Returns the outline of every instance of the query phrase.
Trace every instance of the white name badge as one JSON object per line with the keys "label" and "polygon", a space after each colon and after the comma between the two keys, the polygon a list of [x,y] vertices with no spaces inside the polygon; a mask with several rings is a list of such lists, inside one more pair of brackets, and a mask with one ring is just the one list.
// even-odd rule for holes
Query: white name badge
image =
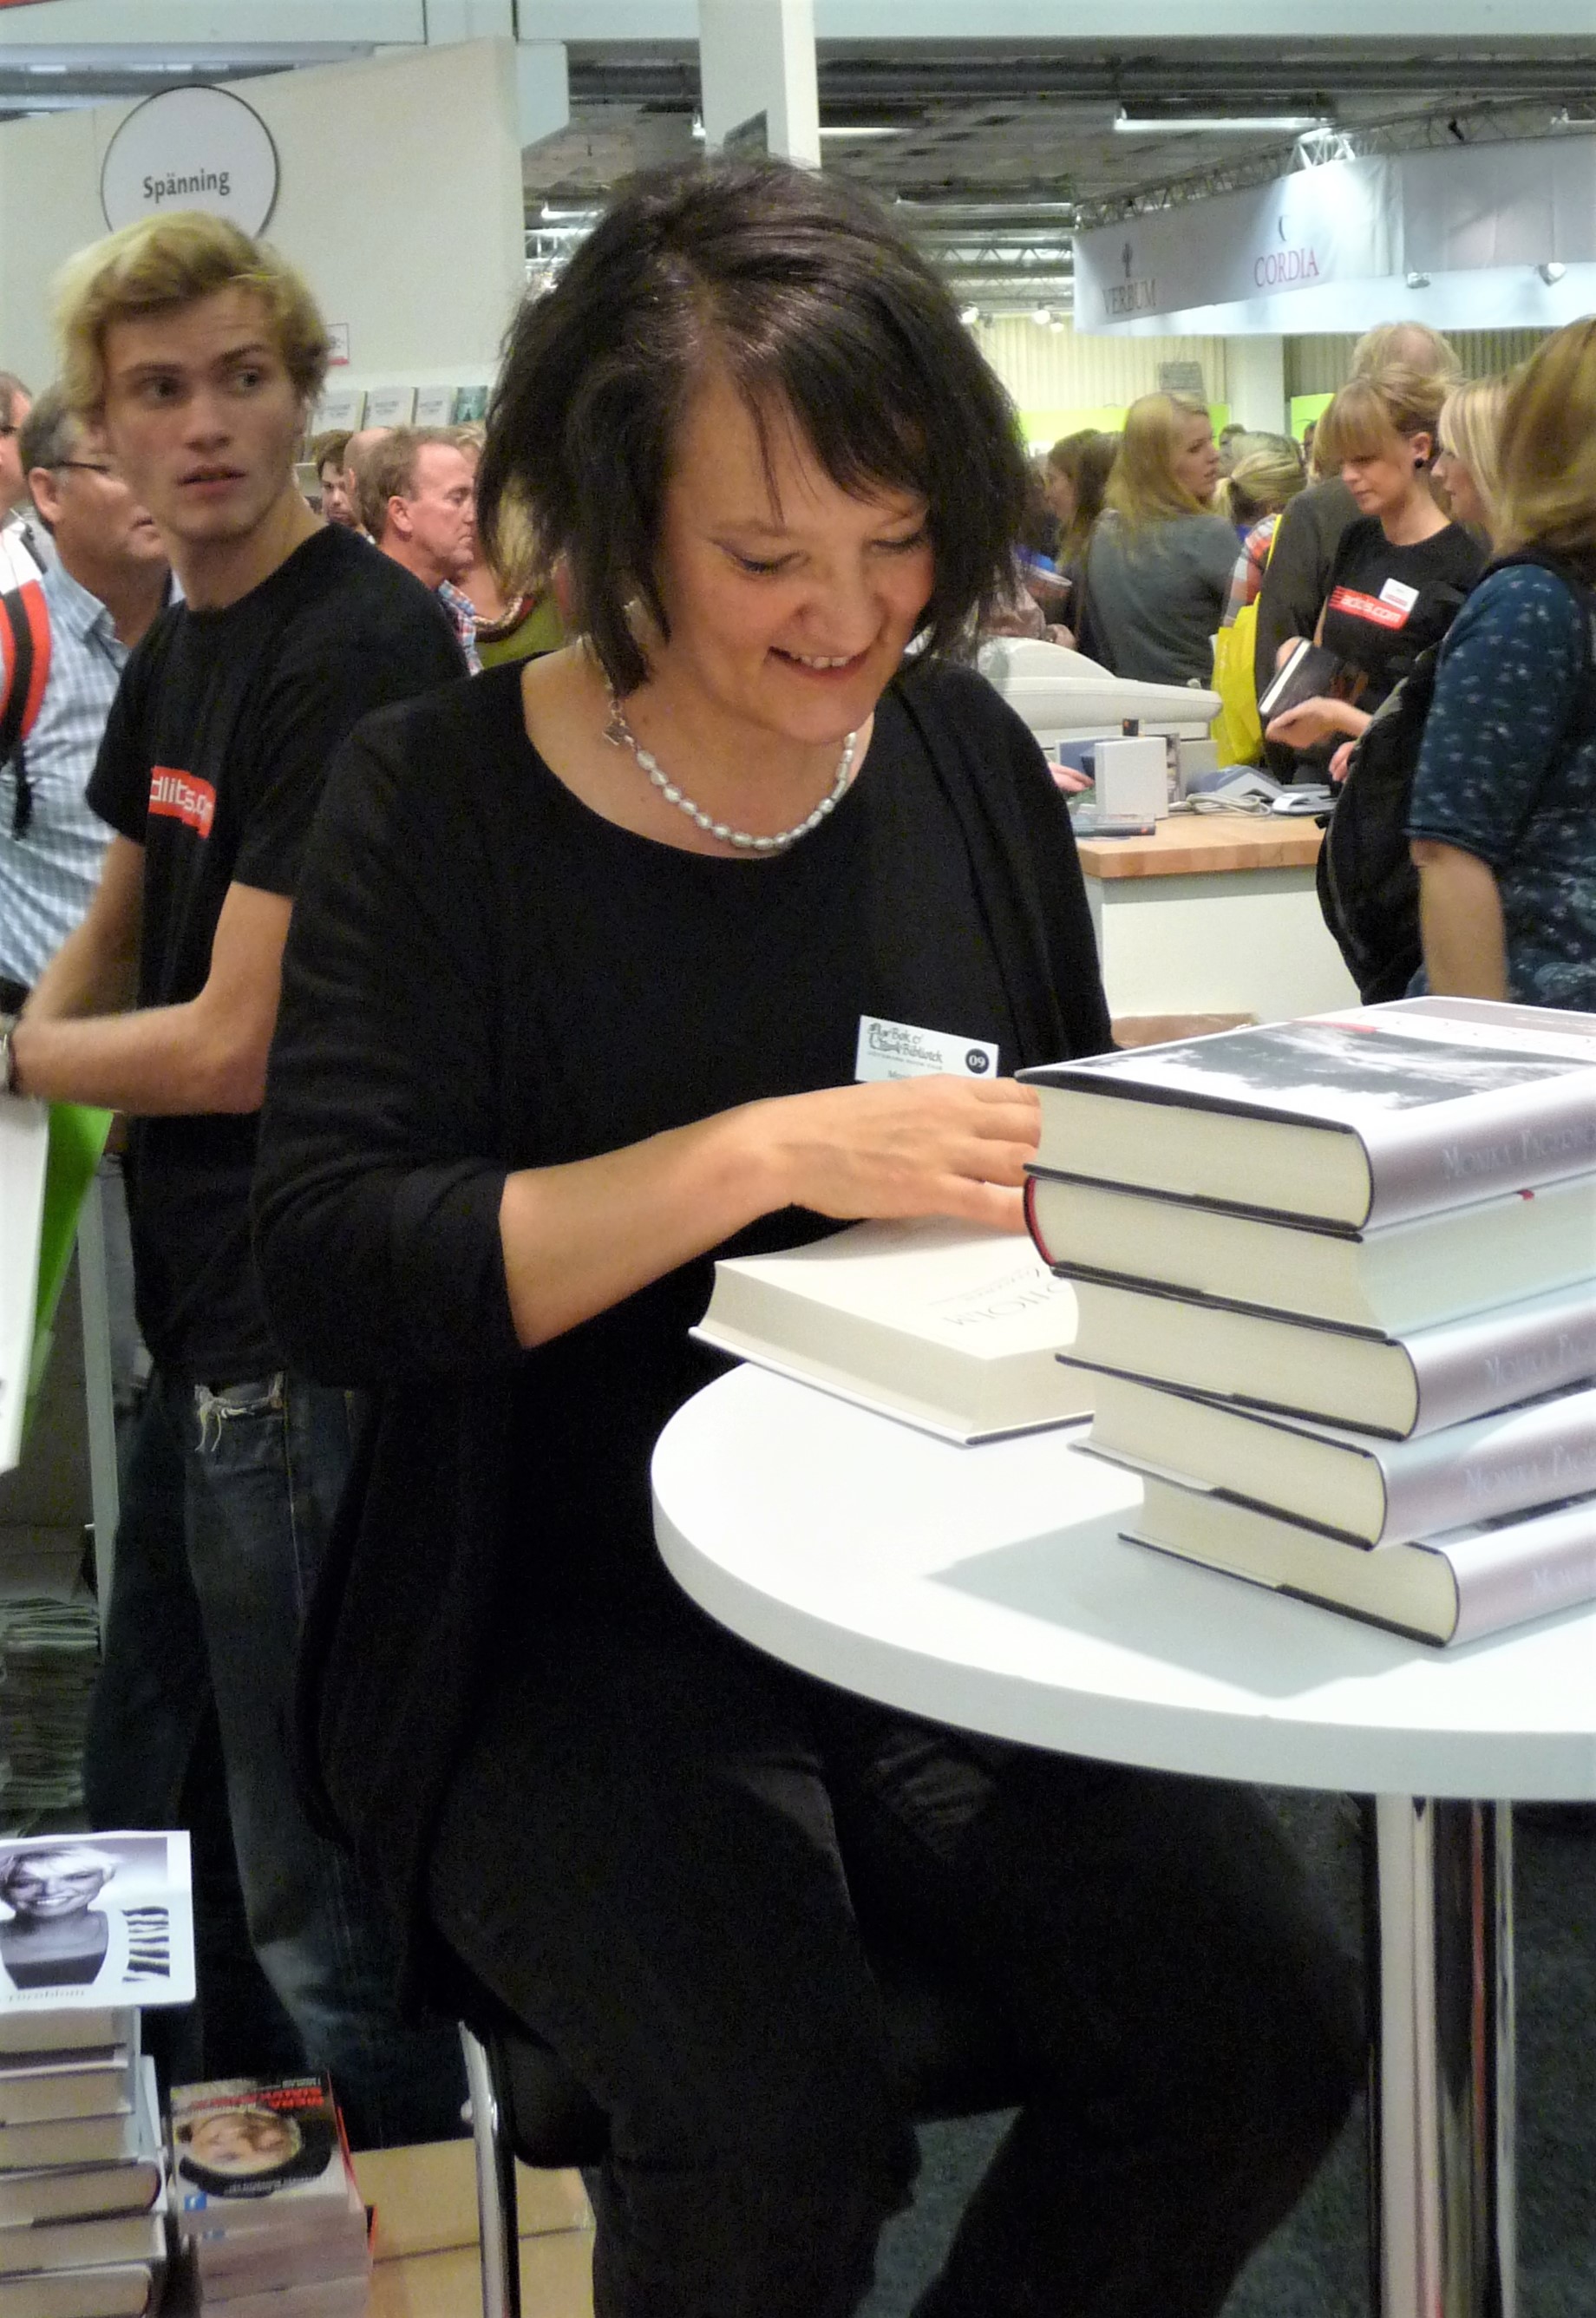
{"label": "white name badge", "polygon": [[999,1047],[994,1044],[875,1018],[861,1017],[859,1024],[856,1062],[856,1081],[867,1083],[894,1081],[938,1073],[976,1077],[996,1077],[999,1067]]}
{"label": "white name badge", "polygon": [[1411,611],[1419,600],[1419,590],[1392,577],[1386,580],[1380,591],[1381,599],[1405,613]]}

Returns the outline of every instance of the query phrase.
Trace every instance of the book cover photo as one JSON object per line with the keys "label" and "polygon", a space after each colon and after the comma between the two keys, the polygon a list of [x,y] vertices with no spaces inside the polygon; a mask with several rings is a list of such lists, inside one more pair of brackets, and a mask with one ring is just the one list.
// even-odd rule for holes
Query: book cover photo
{"label": "book cover photo", "polygon": [[26,2011],[192,2003],[195,1990],[189,1840],[186,1833],[128,1831],[84,1837],[46,1836],[0,1840],[0,2018]]}

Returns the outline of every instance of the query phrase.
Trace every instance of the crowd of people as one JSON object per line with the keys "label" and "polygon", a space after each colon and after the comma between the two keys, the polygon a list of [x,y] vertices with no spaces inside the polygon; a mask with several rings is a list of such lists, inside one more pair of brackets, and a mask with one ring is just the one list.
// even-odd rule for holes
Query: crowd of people
{"label": "crowd of people", "polygon": [[[462,2081],[446,2010],[466,1978],[552,2045],[609,2114],[594,2283],[601,2318],[846,2318],[867,2291],[880,2224],[908,2197],[916,2159],[865,1944],[890,1933],[970,1989],[1026,2059],[1027,2098],[924,2301],[921,2318],[1064,2306],[1137,2318],[1209,2318],[1336,2136],[1362,2068],[1356,1983],[1315,1887],[1258,1793],[979,1740],[808,1681],[714,1628],[674,1589],[652,1548],[647,1462],[661,1424],[716,1367],[691,1337],[716,1255],[785,1246],[852,1218],[940,1215],[1016,1229],[1038,1110],[1017,1068],[1106,1048],[1111,1031],[1067,806],[1025,727],[965,664],[973,637],[1034,587],[1045,624],[1125,673],[1206,684],[1225,608],[1256,611],[1260,667],[1309,636],[1361,668],[1363,718],[1440,643],[1412,808],[1430,985],[1587,1007],[1596,999],[1596,740],[1584,581],[1596,576],[1596,324],[1559,333],[1506,391],[1376,333],[1319,428],[1314,483],[1284,438],[1216,445],[1205,407],[1161,394],[1027,471],[1010,407],[932,268],[847,185],[767,162],[664,172],[636,183],[513,328],[486,430],[406,428],[315,440],[316,508],[294,478],[329,344],[293,269],[218,219],[159,217],[83,252],[60,292],[61,379],[36,403],[0,375],[19,501],[4,549],[40,586],[57,646],[0,836],[0,1084],[124,1113],[138,1322],[148,1351],[90,1738],[87,1792],[97,1827],[187,1824],[217,1797],[256,1981],[202,2017],[201,2073],[245,2071],[291,2053],[333,2073],[357,2142],[428,2140],[458,2130]],[[879,1083],[855,1077],[861,1021],[926,1024],[999,1069]],[[1270,739],[1299,755],[1365,734],[1314,702]]]}

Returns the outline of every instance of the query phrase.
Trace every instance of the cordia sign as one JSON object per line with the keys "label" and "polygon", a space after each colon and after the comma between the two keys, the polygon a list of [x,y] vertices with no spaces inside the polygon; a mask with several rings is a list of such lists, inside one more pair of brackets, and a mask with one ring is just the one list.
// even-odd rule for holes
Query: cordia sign
{"label": "cordia sign", "polygon": [[114,229],[147,217],[183,210],[196,210],[228,218],[247,233],[260,232],[270,218],[278,191],[278,159],[271,137],[253,108],[229,92],[219,88],[192,87],[162,92],[136,108],[118,129],[107,150],[101,178],[102,207],[108,225]]}
{"label": "cordia sign", "polygon": [[1253,269],[1253,281],[1260,290],[1292,287],[1319,280],[1321,270],[1315,252],[1311,247],[1264,252],[1256,261]]}

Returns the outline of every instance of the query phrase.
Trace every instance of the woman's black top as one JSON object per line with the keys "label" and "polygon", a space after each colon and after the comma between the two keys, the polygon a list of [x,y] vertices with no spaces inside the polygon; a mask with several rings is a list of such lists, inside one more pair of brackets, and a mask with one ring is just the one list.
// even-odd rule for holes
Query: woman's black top
{"label": "woman's black top", "polygon": [[1369,678],[1357,705],[1371,712],[1385,700],[1425,649],[1439,643],[1485,564],[1485,552],[1475,535],[1455,522],[1422,541],[1401,546],[1388,541],[1377,517],[1357,519],[1343,535],[1331,571],[1323,612],[1323,645]]}
{"label": "woman's black top", "polygon": [[[259,1253],[269,1304],[294,1364],[327,1380],[380,1387],[310,1635],[302,1701],[305,1734],[334,1816],[414,1920],[433,1816],[472,1715],[529,1621],[569,1613],[650,1618],[677,1595],[652,1542],[647,1464],[672,1410],[725,1364],[686,1335],[707,1303],[713,1257],[706,1255],[531,1353],[516,1343],[497,1221],[506,1172],[608,1152],[752,1099],[851,1082],[862,1017],[882,1018],[997,1046],[1001,1071],[1105,1047],[1109,1031],[1069,817],[1028,733],[979,676],[917,670],[883,697],[862,773],[829,819],[784,855],[761,861],[692,855],[615,827],[573,797],[527,742],[514,667],[366,721],[334,768],[295,904],[256,1181]],[[716,1253],[790,1245],[837,1226],[793,1208],[762,1220]]]}

